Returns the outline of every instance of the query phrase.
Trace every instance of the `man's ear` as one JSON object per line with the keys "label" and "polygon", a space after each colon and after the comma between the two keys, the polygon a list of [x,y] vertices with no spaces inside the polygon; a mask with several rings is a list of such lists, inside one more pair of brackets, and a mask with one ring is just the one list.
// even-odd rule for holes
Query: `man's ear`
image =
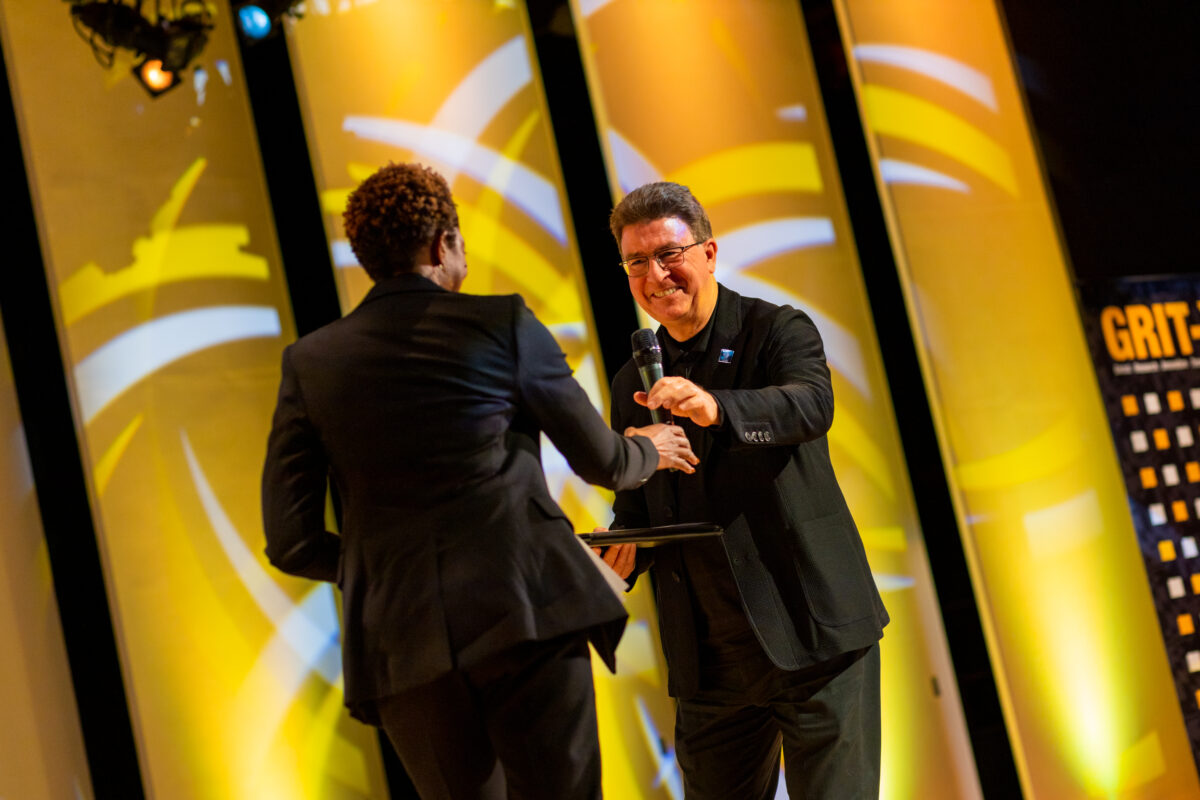
{"label": "man's ear", "polygon": [[440,230],[430,241],[428,253],[429,259],[429,263],[433,266],[440,266],[444,261],[443,238],[446,232]]}
{"label": "man's ear", "polygon": [[445,261],[446,254],[452,250],[454,246],[453,237],[453,232],[448,230],[441,230],[435,236],[433,240],[432,264],[435,266],[441,266]]}

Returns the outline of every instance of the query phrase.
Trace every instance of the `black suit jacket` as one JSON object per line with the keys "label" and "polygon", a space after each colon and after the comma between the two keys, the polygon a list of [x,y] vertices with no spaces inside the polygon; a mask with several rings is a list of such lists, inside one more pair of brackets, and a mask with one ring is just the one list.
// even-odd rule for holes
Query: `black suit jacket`
{"label": "black suit jacket", "polygon": [[[706,360],[692,368],[690,379],[710,392],[723,409],[722,425],[703,429],[681,418],[701,465],[695,475],[659,473],[642,487],[616,493],[614,526],[627,527],[713,520],[725,528],[723,542],[748,620],[767,655],[782,669],[799,669],[876,642],[889,618],[876,589],[860,538],[835,477],[825,437],[833,418],[833,394],[820,336],[807,314],[743,296],[721,286]],[[653,568],[663,647],[668,661],[670,694],[686,698],[698,688],[697,632],[680,549],[684,544],[639,551],[638,569]],[[612,422],[615,429],[650,424],[649,411],[631,399],[643,387],[632,360],[621,368],[612,385]],[[679,514],[673,515],[669,479],[678,478]]]}
{"label": "black suit jacket", "polygon": [[[549,494],[540,464],[539,431],[544,430],[575,470],[587,481],[620,490],[641,484],[657,467],[658,456],[648,438],[615,435],[595,412],[552,337],[516,295],[489,297],[452,293],[419,276],[405,275],[378,283],[351,314],[299,340],[284,351],[281,383],[263,476],[263,507],[268,559],[284,572],[337,583],[343,591],[343,655],[346,701],[355,717],[377,723],[373,701],[430,681],[458,667],[468,667],[517,643],[586,630],[610,666],[626,613],[574,536],[573,528]],[[326,478],[334,483],[343,511],[340,537],[325,530]]]}

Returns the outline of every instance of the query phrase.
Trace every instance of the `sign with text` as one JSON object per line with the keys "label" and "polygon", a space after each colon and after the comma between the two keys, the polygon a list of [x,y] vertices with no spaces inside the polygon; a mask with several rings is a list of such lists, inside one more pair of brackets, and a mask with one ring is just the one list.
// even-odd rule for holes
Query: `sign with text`
{"label": "sign with text", "polygon": [[1200,754],[1200,564],[1200,344],[1200,275],[1158,280],[1130,280],[1087,283],[1079,289],[1089,343],[1124,478],[1138,542],[1193,754]]}

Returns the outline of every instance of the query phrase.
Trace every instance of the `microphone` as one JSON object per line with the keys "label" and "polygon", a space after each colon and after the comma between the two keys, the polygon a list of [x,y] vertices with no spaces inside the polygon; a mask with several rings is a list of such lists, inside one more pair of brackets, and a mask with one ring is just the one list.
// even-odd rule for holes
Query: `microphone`
{"label": "microphone", "polygon": [[[656,382],[663,377],[662,354],[658,340],[651,329],[643,328],[634,332],[631,338],[633,359],[638,369],[644,390],[648,393]],[[662,409],[650,409],[652,422],[672,424],[671,415]]]}

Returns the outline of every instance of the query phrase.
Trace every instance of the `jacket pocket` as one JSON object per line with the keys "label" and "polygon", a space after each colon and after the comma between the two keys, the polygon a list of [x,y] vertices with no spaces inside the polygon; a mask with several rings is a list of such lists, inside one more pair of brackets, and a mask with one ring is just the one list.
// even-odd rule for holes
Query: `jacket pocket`
{"label": "jacket pocket", "polygon": [[802,523],[798,526],[793,544],[793,562],[809,611],[815,620],[827,626],[847,625],[872,616],[875,611],[875,587],[857,531],[848,515],[839,512]]}

